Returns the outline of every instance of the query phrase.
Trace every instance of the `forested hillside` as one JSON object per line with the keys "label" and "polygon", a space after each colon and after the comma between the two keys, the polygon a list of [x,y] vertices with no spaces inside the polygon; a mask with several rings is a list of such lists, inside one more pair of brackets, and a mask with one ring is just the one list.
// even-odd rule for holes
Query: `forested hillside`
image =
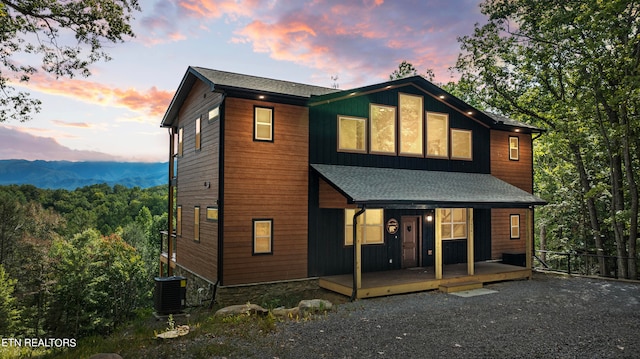
{"label": "forested hillside", "polygon": [[41,189],[31,185],[0,186],[0,303],[0,332],[9,337],[13,334],[29,337],[81,338],[88,335],[109,333],[117,326],[132,317],[137,309],[151,307],[152,279],[158,273],[159,231],[167,226],[167,189],[162,186],[144,189],[98,184],[79,188],[73,191],[61,189]]}
{"label": "forested hillside", "polygon": [[30,184],[40,188],[56,189],[60,188],[70,190],[94,184],[105,183],[110,186],[121,185],[128,187],[135,187],[146,188],[161,185],[167,183],[167,163],[115,162],[98,162],[42,161],[12,160],[0,160],[0,185],[19,184]]}

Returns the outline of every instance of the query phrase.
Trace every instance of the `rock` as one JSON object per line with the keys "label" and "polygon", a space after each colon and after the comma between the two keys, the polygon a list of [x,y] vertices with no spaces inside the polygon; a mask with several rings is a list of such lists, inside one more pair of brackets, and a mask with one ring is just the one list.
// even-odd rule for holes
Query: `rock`
{"label": "rock", "polygon": [[289,318],[294,319],[298,317],[300,313],[298,307],[286,309],[283,307],[279,308],[277,308],[272,310],[272,314],[277,317]]}
{"label": "rock", "polygon": [[88,358],[91,359],[124,359],[119,354],[113,353],[98,353],[93,355],[92,355]]}
{"label": "rock", "polygon": [[215,314],[217,316],[229,316],[247,314],[257,314],[266,315],[269,311],[256,304],[247,303],[242,305],[234,305],[219,309]]}
{"label": "rock", "polygon": [[169,330],[165,332],[156,335],[157,338],[166,339],[177,338],[175,337],[183,336],[189,333],[190,329],[191,328],[187,325],[181,325],[172,330]]}
{"label": "rock", "polygon": [[322,299],[312,299],[310,300],[303,300],[299,302],[298,306],[300,313],[308,313],[319,312],[333,309],[332,308],[332,302]]}

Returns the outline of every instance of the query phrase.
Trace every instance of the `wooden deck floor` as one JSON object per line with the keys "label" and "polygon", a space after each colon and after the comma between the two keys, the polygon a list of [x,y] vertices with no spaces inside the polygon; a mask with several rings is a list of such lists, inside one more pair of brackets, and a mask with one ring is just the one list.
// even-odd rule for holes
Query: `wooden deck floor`
{"label": "wooden deck floor", "polygon": [[[362,288],[358,289],[357,298],[367,298],[437,289],[442,285],[449,285],[458,283],[473,282],[487,283],[500,281],[531,278],[531,270],[523,267],[504,264],[497,262],[476,262],[473,276],[467,275],[467,264],[445,265],[443,269],[443,279],[435,279],[435,272],[433,267],[418,268],[362,273]],[[353,274],[322,277],[318,280],[320,287],[348,296],[352,295]]]}

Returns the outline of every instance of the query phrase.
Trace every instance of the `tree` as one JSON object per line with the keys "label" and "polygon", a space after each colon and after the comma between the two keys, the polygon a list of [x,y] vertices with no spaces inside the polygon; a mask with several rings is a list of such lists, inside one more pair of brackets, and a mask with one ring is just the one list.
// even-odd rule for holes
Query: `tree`
{"label": "tree", "polygon": [[[390,75],[388,79],[393,80],[419,75],[418,70],[414,66],[414,65],[404,60],[398,65],[398,69],[394,70]],[[432,82],[434,81],[435,75],[432,69],[427,69],[426,73],[422,76],[428,80]]]}
{"label": "tree", "polygon": [[23,206],[16,194],[6,191],[0,191],[0,264],[3,264],[10,260],[13,254],[17,242],[22,234],[26,220]]}
{"label": "tree", "polygon": [[27,83],[38,70],[30,64],[22,61],[31,57],[41,57],[41,70],[58,77],[90,76],[89,66],[100,60],[110,60],[109,56],[103,49],[105,41],[113,43],[122,42],[125,37],[134,36],[130,23],[133,11],[141,11],[137,0],[83,0],[73,1],[51,0],[0,0],[0,123],[9,119],[24,121],[31,119],[31,114],[40,110],[41,102],[25,92],[15,90],[11,83]]}
{"label": "tree", "polygon": [[[600,271],[605,272],[603,256],[612,246],[608,243],[612,237],[620,276],[637,278],[636,243],[638,232],[638,193],[639,153],[638,130],[640,123],[637,105],[640,101],[640,3],[622,0],[607,1],[589,0],[566,2],[551,2],[531,0],[500,1],[488,0],[482,4],[482,12],[490,18],[487,24],[476,27],[473,34],[460,39],[464,53],[459,58],[456,66],[465,82],[471,84],[487,107],[548,129],[551,133],[539,139],[557,156],[544,164],[549,172],[548,180],[557,182],[558,192],[551,201],[559,203],[571,195],[578,202],[581,213],[576,219],[586,224],[591,238],[584,238],[585,246],[594,247],[601,256]],[[554,170],[561,161],[567,161],[576,175],[571,182]]]}
{"label": "tree", "polygon": [[0,263],[0,332],[5,337],[12,335],[18,326],[20,314],[17,308],[16,298],[13,295],[16,280],[9,278],[8,274],[5,272],[4,268]]}

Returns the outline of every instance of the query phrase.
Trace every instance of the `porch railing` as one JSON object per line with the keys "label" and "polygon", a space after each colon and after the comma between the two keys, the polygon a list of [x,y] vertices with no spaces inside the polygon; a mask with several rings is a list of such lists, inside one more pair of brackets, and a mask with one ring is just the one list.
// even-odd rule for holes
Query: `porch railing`
{"label": "porch railing", "polygon": [[[541,270],[547,270],[582,275],[598,276],[614,278],[618,278],[618,257],[612,256],[581,252],[574,251],[562,252],[543,250],[535,250],[533,265],[534,269]],[[625,263],[632,258],[622,258]]]}
{"label": "porch railing", "polygon": [[[160,256],[167,258],[167,265],[171,262],[175,262],[176,258],[177,248],[177,237],[175,232],[171,234],[172,240],[172,258],[168,258],[168,249],[169,235],[168,231],[164,230],[160,232]],[[165,275],[165,273],[161,273],[161,275]]]}

